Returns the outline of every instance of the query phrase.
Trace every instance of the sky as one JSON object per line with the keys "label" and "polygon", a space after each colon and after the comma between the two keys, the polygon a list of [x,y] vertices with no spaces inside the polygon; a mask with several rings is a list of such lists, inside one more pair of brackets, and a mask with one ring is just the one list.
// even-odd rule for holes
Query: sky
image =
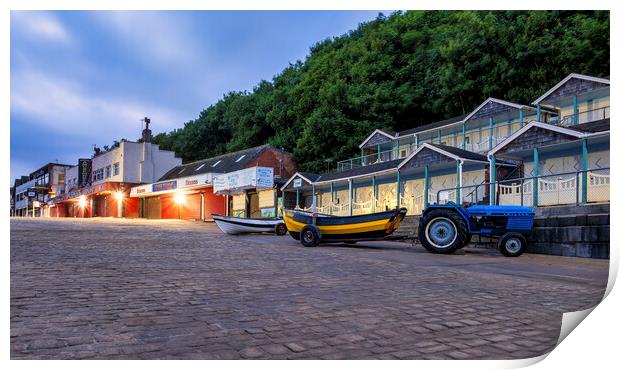
{"label": "sky", "polygon": [[11,11],[10,77],[11,115],[10,130],[11,184],[16,177],[28,174],[49,162],[77,164],[77,158],[90,157],[94,145],[102,146],[124,138],[134,141],[140,137],[141,118],[149,116],[154,134],[178,128],[230,91],[250,90],[262,80],[270,80],[289,64],[305,58],[313,44],[326,38],[341,35],[357,27],[359,23],[375,19],[377,11]]}

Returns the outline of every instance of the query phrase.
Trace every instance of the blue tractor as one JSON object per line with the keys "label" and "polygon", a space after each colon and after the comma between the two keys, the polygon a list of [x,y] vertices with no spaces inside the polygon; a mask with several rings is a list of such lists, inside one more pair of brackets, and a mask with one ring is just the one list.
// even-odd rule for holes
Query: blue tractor
{"label": "blue tractor", "polygon": [[532,232],[534,216],[534,209],[521,206],[497,206],[475,205],[466,208],[453,203],[443,205],[429,205],[422,214],[419,225],[418,238],[422,245],[430,252],[442,254],[449,254],[465,246],[470,242],[473,235],[498,239],[498,248],[505,257],[516,257],[522,254],[528,245],[526,236]]}

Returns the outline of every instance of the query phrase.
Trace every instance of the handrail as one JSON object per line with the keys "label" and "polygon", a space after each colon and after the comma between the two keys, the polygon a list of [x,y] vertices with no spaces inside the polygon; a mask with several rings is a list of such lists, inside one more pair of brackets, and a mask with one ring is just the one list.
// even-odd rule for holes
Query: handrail
{"label": "handrail", "polygon": [[[470,189],[475,189],[468,193],[468,196],[475,194],[475,204],[478,200],[479,189],[482,185],[486,188],[488,186],[507,186],[503,184],[509,184],[519,187],[521,197],[522,199],[524,193],[522,189],[526,186],[530,186],[535,180],[539,189],[546,183],[559,183],[560,179],[564,183],[571,182],[575,182],[576,191],[579,192],[579,175],[585,174],[589,176],[588,183],[592,185],[592,178],[595,177],[604,179],[606,185],[609,181],[610,175],[606,174],[598,174],[593,172],[607,171],[611,169],[608,166],[603,168],[597,168],[579,171],[567,172],[561,173],[511,179],[507,179],[493,182],[485,182],[475,185],[470,185],[466,186],[442,189],[436,192],[436,202],[443,198],[439,196],[444,192],[453,192],[457,190]],[[558,178],[554,181],[547,181],[546,178]],[[570,175],[575,175],[570,178],[561,178]]]}
{"label": "handrail", "polygon": [[[602,107],[586,111],[571,114],[563,117],[559,123],[560,126],[570,126],[578,124],[585,123],[608,118],[610,117],[610,106]],[[586,115],[591,115],[595,113],[596,112],[597,116],[592,119],[588,119]],[[574,118],[577,117],[577,120]],[[581,118],[584,117],[584,119]]]}

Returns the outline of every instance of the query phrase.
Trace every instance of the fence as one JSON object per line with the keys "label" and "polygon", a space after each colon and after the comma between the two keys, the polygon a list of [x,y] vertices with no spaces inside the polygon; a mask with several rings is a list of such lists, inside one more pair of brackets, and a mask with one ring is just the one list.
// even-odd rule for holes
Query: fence
{"label": "fence", "polygon": [[[456,202],[455,193],[460,190],[462,203],[467,205],[480,204],[491,204],[490,191],[493,186],[495,190],[495,204],[502,205],[519,205],[532,207],[605,202],[610,202],[610,180],[609,167],[589,170],[539,176],[498,181],[493,183],[486,182],[476,185],[467,186],[458,188],[444,189],[438,191],[436,198],[440,204],[450,201]],[[583,176],[586,176],[586,188],[583,188]]]}

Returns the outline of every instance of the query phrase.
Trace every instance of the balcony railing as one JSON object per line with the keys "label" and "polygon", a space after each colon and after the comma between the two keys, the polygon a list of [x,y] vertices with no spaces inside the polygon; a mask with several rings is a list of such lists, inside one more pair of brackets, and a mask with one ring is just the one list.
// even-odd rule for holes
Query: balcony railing
{"label": "balcony railing", "polygon": [[338,162],[337,168],[338,172],[369,165],[389,161],[396,158],[396,154],[394,150],[390,149],[385,151],[380,152],[353,158],[341,161]]}
{"label": "balcony railing", "polygon": [[563,117],[558,125],[563,126],[569,126],[610,118],[610,105],[605,107],[599,108],[587,111],[581,112]]}

